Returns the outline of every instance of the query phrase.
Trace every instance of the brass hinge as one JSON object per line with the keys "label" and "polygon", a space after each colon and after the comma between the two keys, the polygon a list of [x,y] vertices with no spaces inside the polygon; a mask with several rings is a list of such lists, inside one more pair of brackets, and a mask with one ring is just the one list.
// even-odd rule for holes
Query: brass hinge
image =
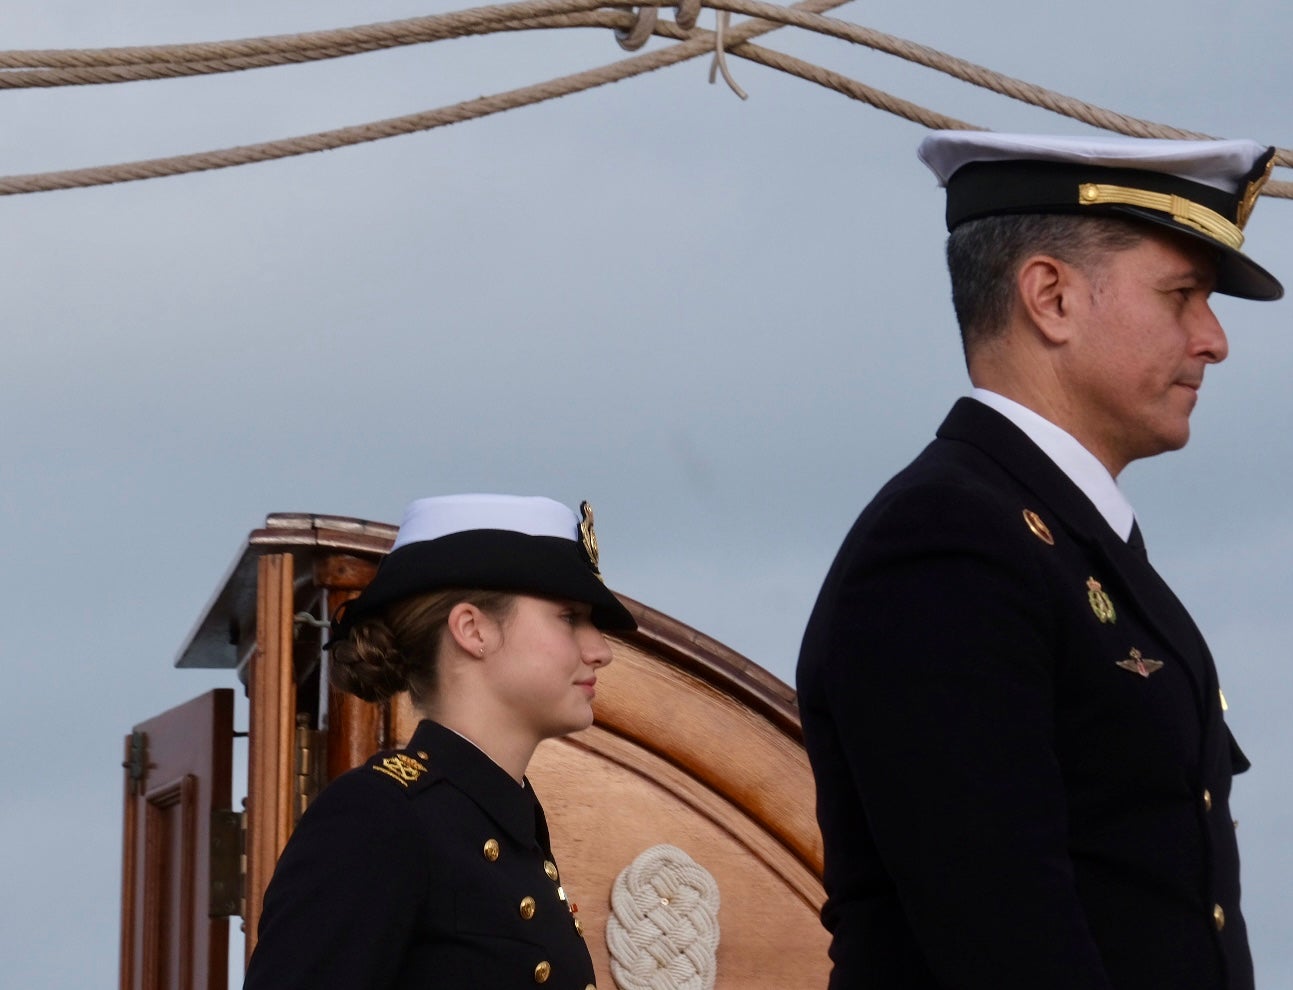
{"label": "brass hinge", "polygon": [[325,782],[326,760],[326,733],[310,729],[309,716],[303,712],[297,715],[296,740],[296,779],[294,820],[298,821],[306,809],[321,790]]}
{"label": "brass hinge", "polygon": [[246,813],[229,810],[212,811],[210,833],[210,874],[208,915],[213,918],[227,918],[236,915],[245,916],[244,902],[245,894],[246,862],[245,848],[246,836]]}
{"label": "brass hinge", "polygon": [[128,785],[128,791],[133,797],[143,793],[148,769],[147,754],[147,734],[139,730],[133,730],[130,737],[129,756],[121,765],[127,771]]}

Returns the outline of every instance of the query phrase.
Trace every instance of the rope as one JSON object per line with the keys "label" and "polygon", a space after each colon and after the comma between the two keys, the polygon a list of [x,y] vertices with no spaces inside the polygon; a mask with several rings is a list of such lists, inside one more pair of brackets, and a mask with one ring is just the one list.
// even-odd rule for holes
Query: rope
{"label": "rope", "polygon": [[[69,189],[204,171],[322,151],[440,127],[563,96],[615,82],[709,53],[713,46],[711,32],[698,32],[694,37],[667,48],[543,83],[415,114],[287,139],[221,150],[98,167],[0,178],[0,195]],[[779,25],[751,19],[731,31],[731,36],[740,42],[776,29]],[[815,12],[839,6],[848,0],[803,0],[802,7]],[[665,31],[675,27],[662,22],[658,27]],[[627,26],[629,15],[620,15],[620,22]]]}
{"label": "rope", "polygon": [[611,913],[606,926],[613,978],[620,990],[713,990],[717,973],[719,891],[713,876],[683,851],[671,845],[660,844],[644,851],[616,877],[611,894]]}
{"label": "rope", "polygon": [[[611,28],[622,47],[639,48],[653,35],[681,42],[671,47],[535,85],[411,115],[266,143],[116,165],[0,178],[0,195],[89,186],[207,170],[321,151],[439,127],[590,89],[712,52],[711,83],[718,71],[740,97],[746,96],[728,72],[725,55],[734,55],[796,76],[928,127],[978,129],[975,125],[959,121],[807,62],[749,44],[750,39],[784,25],[796,27],[893,55],[991,91],[1103,129],[1132,136],[1206,139],[1207,135],[1128,116],[1005,75],[929,47],[821,14],[848,0],[809,0],[789,8],[756,0],[525,0],[450,13],[335,30],[196,44],[80,50],[0,51],[0,89],[96,84],[217,73],[342,57],[382,49],[495,32],[580,27]],[[702,4],[718,12],[718,32],[711,33],[694,28]],[[1275,180],[1266,184],[1262,195],[1293,199],[1293,182]],[[674,24],[658,20],[656,8],[678,6]],[[1293,151],[1279,147],[1275,164],[1293,168]],[[732,29],[727,24],[731,12],[756,18]]]}
{"label": "rope", "polygon": [[514,3],[491,5],[443,14],[323,31],[225,41],[156,46],[122,47],[99,49],[0,51],[0,69],[69,68],[217,60],[353,46],[366,51],[469,35],[491,24],[614,6],[600,0],[520,0]]}
{"label": "rope", "polygon": [[719,11],[717,18],[715,37],[715,52],[709,75],[710,85],[716,81],[716,74],[720,73],[731,90],[742,100],[748,99],[748,95],[735,81],[729,70],[725,56],[726,34],[730,27],[730,11]]}

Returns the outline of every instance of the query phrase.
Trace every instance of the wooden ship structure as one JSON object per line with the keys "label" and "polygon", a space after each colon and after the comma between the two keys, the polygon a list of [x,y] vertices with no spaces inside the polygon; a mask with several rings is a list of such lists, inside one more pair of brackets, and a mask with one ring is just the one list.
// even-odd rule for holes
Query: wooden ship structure
{"label": "wooden ship structure", "polygon": [[[303,810],[327,782],[379,750],[404,744],[417,722],[406,698],[373,705],[328,688],[323,644],[328,617],[368,583],[395,536],[395,527],[351,518],[275,513],[249,537],[177,657],[178,667],[228,669],[231,683],[136,725],[125,740],[122,920],[119,986],[124,990],[225,990],[254,950],[262,897],[278,856]],[[586,731],[541,745],[528,771],[552,823],[555,849],[576,900],[601,988],[615,988],[605,936],[614,879],[641,853],[662,843],[679,848],[712,875],[721,895],[716,989],[755,990],[826,984],[828,937],[820,925],[822,849],[814,814],[814,793],[793,692],[769,673],[710,638],[641,603],[623,599],[640,624],[636,632],[609,635],[614,664],[599,682],[595,725]],[[246,797],[234,807],[235,751],[245,754]],[[246,694],[248,726],[235,729],[235,690]],[[244,958],[229,959],[233,925],[244,932]]]}

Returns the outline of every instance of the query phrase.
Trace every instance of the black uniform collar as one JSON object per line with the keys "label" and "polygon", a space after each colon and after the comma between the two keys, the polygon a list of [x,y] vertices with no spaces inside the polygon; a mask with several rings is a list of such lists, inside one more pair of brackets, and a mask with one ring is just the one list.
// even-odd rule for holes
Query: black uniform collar
{"label": "black uniform collar", "polygon": [[1095,538],[1103,542],[1106,536],[1123,543],[1096,507],[1074,482],[1018,427],[1002,414],[971,398],[961,398],[953,407],[937,432],[940,438],[966,442],[983,451],[1021,483],[1035,492],[1039,499],[1059,515],[1062,522],[1080,538],[1087,540]]}
{"label": "black uniform collar", "polygon": [[404,751],[416,757],[429,767],[432,776],[447,781],[464,793],[516,841],[528,846],[541,839],[537,822],[542,813],[529,781],[522,787],[504,770],[477,747],[459,734],[431,720],[422,720]]}

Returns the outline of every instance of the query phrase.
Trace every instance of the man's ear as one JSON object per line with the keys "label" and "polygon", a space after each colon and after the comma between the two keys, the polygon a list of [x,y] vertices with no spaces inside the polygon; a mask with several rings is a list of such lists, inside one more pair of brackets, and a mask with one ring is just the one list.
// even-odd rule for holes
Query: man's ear
{"label": "man's ear", "polygon": [[467,602],[460,602],[451,609],[446,624],[449,635],[462,651],[473,657],[482,657],[488,645],[490,630],[493,620],[477,606]]}
{"label": "man's ear", "polygon": [[1050,344],[1064,343],[1074,331],[1072,318],[1079,272],[1068,263],[1049,255],[1038,254],[1027,257],[1019,269],[1016,278],[1017,303],[1020,310]]}

